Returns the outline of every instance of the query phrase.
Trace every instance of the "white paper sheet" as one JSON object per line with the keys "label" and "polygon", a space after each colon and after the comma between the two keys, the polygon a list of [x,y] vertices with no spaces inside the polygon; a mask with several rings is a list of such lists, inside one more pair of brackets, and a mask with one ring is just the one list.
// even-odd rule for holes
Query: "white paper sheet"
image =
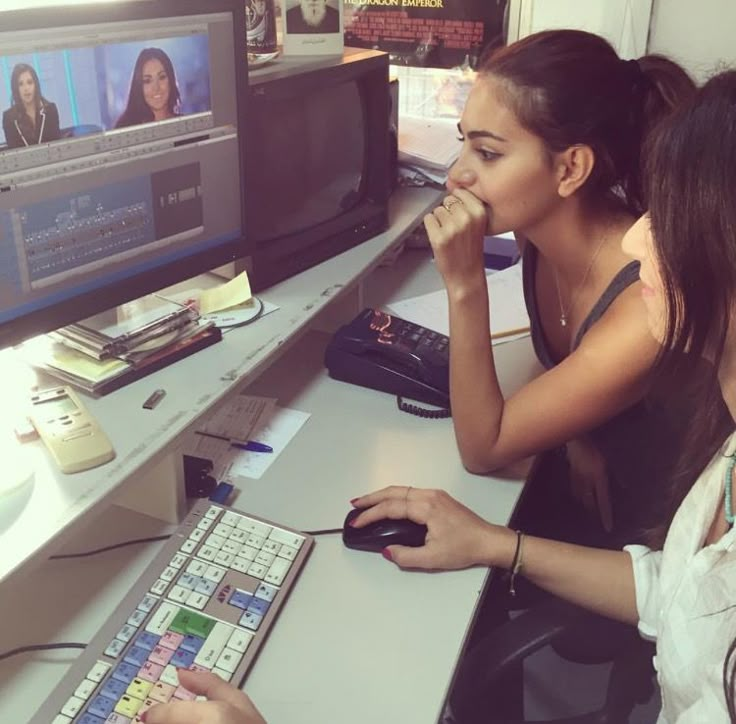
{"label": "white paper sheet", "polygon": [[[529,320],[523,296],[521,263],[486,276],[489,294],[489,304],[492,335],[522,328],[523,332],[493,340],[493,344],[508,342],[528,335]],[[449,312],[445,289],[427,294],[391,303],[388,309],[400,317],[449,336]]]}
{"label": "white paper sheet", "polygon": [[261,453],[238,450],[229,472],[232,476],[252,478],[260,478],[310,417],[309,413],[286,408],[275,407],[270,413],[261,417],[251,434],[252,438],[273,448],[273,453]]}

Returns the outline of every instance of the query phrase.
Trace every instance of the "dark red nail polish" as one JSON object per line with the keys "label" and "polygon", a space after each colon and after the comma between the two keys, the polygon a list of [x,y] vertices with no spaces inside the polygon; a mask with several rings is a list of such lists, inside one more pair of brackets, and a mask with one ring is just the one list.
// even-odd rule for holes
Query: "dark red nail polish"
{"label": "dark red nail polish", "polygon": [[386,559],[390,561],[393,561],[392,555],[390,550],[388,548],[384,548],[381,552],[382,556]]}
{"label": "dark red nail polish", "polygon": [[139,719],[145,724],[146,721],[147,711],[145,711],[140,714],[139,715]]}

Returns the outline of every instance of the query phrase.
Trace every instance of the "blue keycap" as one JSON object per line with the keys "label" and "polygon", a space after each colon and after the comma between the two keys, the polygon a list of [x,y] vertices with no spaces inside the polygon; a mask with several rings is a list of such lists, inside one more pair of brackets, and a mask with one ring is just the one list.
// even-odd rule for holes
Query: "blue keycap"
{"label": "blue keycap", "polygon": [[189,668],[193,662],[196,655],[195,653],[179,648],[171,658],[170,663],[176,667]]}
{"label": "blue keycap", "polygon": [[239,608],[246,610],[250,604],[253,597],[252,595],[242,590],[236,589],[231,596],[229,600],[230,604]]}
{"label": "blue keycap", "polygon": [[105,719],[99,717],[92,714],[88,712],[86,712],[77,720],[77,724],[105,724]]}
{"label": "blue keycap", "polygon": [[137,675],[140,667],[132,664],[124,662],[115,667],[112,673],[112,678],[125,683],[126,687]]}
{"label": "blue keycap", "polygon": [[149,653],[146,649],[136,646],[132,646],[126,653],[124,657],[124,661],[131,664],[136,665],[140,668],[143,664],[147,660]]}
{"label": "blue keycap", "polygon": [[114,678],[110,678],[105,683],[100,693],[101,695],[116,701],[125,693],[130,682],[122,681]]}
{"label": "blue keycap", "polygon": [[100,717],[104,720],[111,714],[118,700],[114,700],[100,695],[94,698],[90,703],[87,712]]}
{"label": "blue keycap", "polygon": [[137,637],[135,641],[135,645],[145,649],[149,651],[152,651],[158,643],[160,639],[158,635],[148,632],[143,632]]}
{"label": "blue keycap", "polygon": [[254,597],[250,603],[247,610],[251,612],[259,614],[260,616],[264,616],[268,610],[270,606],[270,602],[266,600]]}
{"label": "blue keycap", "polygon": [[180,645],[180,648],[186,651],[194,653],[196,655],[204,644],[204,639],[198,636],[186,634]]}

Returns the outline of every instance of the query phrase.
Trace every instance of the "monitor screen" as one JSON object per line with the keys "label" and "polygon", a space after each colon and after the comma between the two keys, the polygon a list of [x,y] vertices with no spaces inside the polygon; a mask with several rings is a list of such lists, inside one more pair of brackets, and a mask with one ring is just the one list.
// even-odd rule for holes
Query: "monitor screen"
{"label": "monitor screen", "polygon": [[258,138],[257,160],[258,168],[253,172],[258,184],[259,201],[262,211],[254,221],[253,234],[261,241],[310,229],[350,211],[361,202],[364,191],[364,176],[367,132],[364,105],[359,82],[353,78],[339,84],[313,89],[307,94],[279,96],[262,100],[259,116],[262,121],[255,131]]}
{"label": "monitor screen", "polygon": [[160,0],[97,5],[93,8],[59,8],[4,14],[0,26],[0,108],[3,114],[0,147],[0,346],[93,314],[235,258],[244,235],[239,128],[245,71],[242,25],[242,0],[213,0],[205,6],[193,0]]}

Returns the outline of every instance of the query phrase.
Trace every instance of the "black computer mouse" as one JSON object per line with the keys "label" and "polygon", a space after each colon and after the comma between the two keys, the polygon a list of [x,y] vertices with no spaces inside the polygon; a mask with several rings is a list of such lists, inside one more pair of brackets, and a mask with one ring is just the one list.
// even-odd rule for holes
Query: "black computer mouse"
{"label": "black computer mouse", "polygon": [[416,547],[424,545],[427,532],[427,526],[405,519],[383,519],[359,528],[351,527],[350,522],[361,513],[361,509],[353,509],[347,514],[343,528],[343,542],[346,547],[365,551],[380,552],[386,547],[392,545],[400,545]]}

